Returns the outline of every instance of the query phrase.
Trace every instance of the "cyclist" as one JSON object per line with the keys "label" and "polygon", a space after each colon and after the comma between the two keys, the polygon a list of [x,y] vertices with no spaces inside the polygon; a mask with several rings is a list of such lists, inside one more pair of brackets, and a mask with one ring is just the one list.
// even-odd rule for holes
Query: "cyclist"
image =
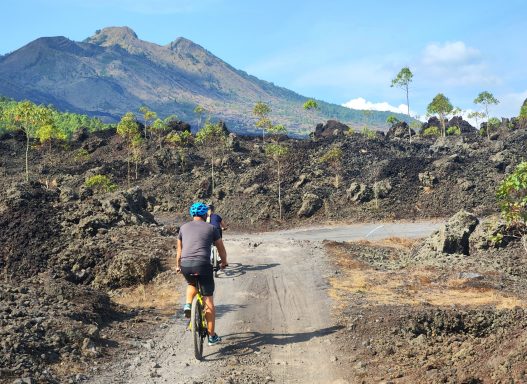
{"label": "cyclist", "polygon": [[224,222],[221,216],[215,213],[215,209],[214,205],[211,204],[207,207],[209,208],[208,212],[207,221],[218,229],[220,234],[220,237],[222,237],[222,231],[227,229],[228,225]]}
{"label": "cyclist", "polygon": [[184,306],[185,317],[190,317],[192,299],[197,294],[196,283],[196,279],[198,279],[203,291],[208,332],[208,345],[214,345],[222,340],[215,332],[215,308],[213,299],[214,287],[213,269],[210,261],[211,247],[213,243],[217,247],[220,258],[220,266],[223,270],[227,265],[227,254],[218,229],[206,222],[208,210],[208,206],[201,202],[196,202],[190,208],[190,214],[193,218],[193,220],[181,226],[179,233],[177,244],[176,271],[182,273],[188,283],[186,293],[186,303]]}

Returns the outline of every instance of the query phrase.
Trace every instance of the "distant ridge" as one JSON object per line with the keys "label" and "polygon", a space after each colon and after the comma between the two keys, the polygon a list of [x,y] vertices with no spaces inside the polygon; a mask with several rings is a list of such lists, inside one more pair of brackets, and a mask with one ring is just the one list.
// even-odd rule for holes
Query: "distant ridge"
{"label": "distant ridge", "polygon": [[[372,127],[383,128],[390,112],[374,112],[368,116],[360,111],[319,101],[320,110],[308,114],[302,107],[307,98],[287,89],[259,79],[231,66],[192,41],[181,37],[164,46],[140,40],[134,31],[128,27],[107,27],[81,42],[72,41],[64,37],[42,37],[7,55],[0,57],[0,94],[17,100],[28,99],[37,103],[52,104],[61,110],[87,114],[100,117],[106,121],[116,121],[127,111],[137,112],[141,105],[146,105],[163,117],[174,114],[195,125],[196,115],[192,112],[197,104],[202,105],[211,117],[224,120],[232,131],[246,133],[256,133],[252,111],[254,104],[260,101],[266,102],[272,107],[272,122],[284,124],[293,134],[305,134],[309,131],[313,131],[316,124],[333,118],[352,125],[362,125],[366,123]],[[403,120],[405,115],[397,115]]]}

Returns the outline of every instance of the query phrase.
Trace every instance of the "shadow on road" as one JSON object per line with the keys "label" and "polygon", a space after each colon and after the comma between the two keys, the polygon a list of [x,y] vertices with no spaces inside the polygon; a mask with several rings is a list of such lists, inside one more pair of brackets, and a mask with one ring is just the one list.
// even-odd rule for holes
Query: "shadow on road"
{"label": "shadow on road", "polygon": [[233,333],[235,334],[222,335],[223,343],[230,343],[222,347],[217,351],[207,356],[205,360],[211,361],[218,360],[231,356],[242,356],[251,354],[259,351],[262,346],[286,345],[305,342],[317,337],[322,337],[327,336],[336,332],[343,328],[342,326],[334,326],[311,332],[306,332],[286,334],[281,333],[277,334],[255,332]]}
{"label": "shadow on road", "polygon": [[218,277],[220,279],[223,277],[229,277],[227,278],[237,277],[241,276],[248,272],[265,270],[268,269],[273,268],[280,265],[279,263],[273,263],[249,265],[243,265],[240,263],[230,263],[228,267],[222,272],[220,274]]}
{"label": "shadow on road", "polygon": [[247,305],[231,304],[217,304],[215,305],[216,313],[216,319],[220,318],[227,313],[232,311],[236,311],[240,309],[243,309],[247,307]]}

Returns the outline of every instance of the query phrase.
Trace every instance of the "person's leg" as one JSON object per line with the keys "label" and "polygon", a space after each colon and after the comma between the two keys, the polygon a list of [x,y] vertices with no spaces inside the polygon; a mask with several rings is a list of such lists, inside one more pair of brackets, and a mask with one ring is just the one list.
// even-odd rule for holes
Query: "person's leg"
{"label": "person's leg", "polygon": [[212,265],[209,265],[204,267],[200,276],[200,284],[201,284],[205,307],[205,315],[207,322],[208,333],[211,337],[215,335],[215,307],[213,297],[214,292],[215,288]]}
{"label": "person's leg", "polygon": [[188,304],[192,303],[192,301],[194,297],[197,293],[197,291],[196,287],[190,284],[187,285],[186,294],[186,303]]}
{"label": "person's leg", "polygon": [[215,308],[213,298],[213,296],[204,296],[205,308],[205,312],[206,312],[205,316],[207,321],[208,334],[213,337],[215,333]]}

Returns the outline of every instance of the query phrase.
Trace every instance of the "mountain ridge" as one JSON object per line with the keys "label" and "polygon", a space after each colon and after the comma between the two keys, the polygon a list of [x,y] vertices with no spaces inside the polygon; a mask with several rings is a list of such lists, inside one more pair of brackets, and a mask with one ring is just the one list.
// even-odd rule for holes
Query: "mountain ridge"
{"label": "mountain ridge", "polygon": [[[316,124],[334,118],[356,126],[367,124],[376,127],[383,127],[389,112],[375,112],[367,117],[360,111],[320,101],[318,111],[308,113],[301,107],[308,98],[286,88],[280,87],[235,68],[199,45],[183,37],[179,37],[164,46],[139,39],[136,33],[129,27],[108,27],[98,31],[80,43],[61,36],[39,38],[11,53],[0,58],[0,95],[19,99],[26,98],[38,103],[53,104],[60,109],[100,117],[107,121],[116,121],[127,111],[137,111],[141,105],[146,105],[157,112],[161,117],[174,114],[191,123],[197,120],[193,110],[196,105],[202,105],[211,117],[223,120],[234,132],[256,133],[252,111],[254,104],[261,101],[269,104],[272,110],[270,117],[274,123],[284,124],[293,134],[304,134],[313,130]],[[404,115],[397,115],[401,119],[405,119]]]}

